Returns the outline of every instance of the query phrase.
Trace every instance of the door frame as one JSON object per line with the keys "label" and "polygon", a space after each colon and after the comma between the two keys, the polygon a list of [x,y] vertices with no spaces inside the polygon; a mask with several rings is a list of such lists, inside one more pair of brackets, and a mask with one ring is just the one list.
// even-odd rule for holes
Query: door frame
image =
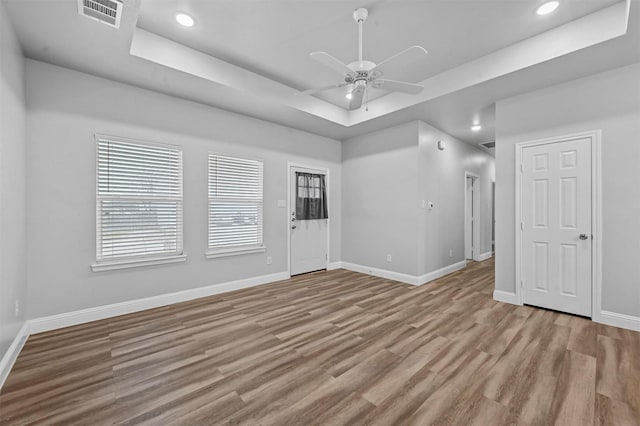
{"label": "door frame", "polygon": [[515,148],[515,243],[516,303],[523,306],[522,277],[522,192],[522,167],[523,149],[527,147],[550,144],[578,139],[590,139],[591,151],[591,178],[592,242],[592,252],[591,261],[592,267],[591,276],[592,300],[591,317],[592,321],[600,322],[602,274],[602,241],[601,237],[602,221],[601,144],[601,130],[587,131],[516,143]]}
{"label": "door frame", "polygon": [[[320,172],[325,175],[325,182],[327,202],[327,211],[330,212],[330,171],[328,167],[324,167],[304,164],[288,161],[287,164],[287,208],[286,212],[287,234],[287,272],[290,279],[291,277],[291,224],[290,215],[292,210],[291,201],[291,173],[293,168],[302,168]],[[327,220],[327,248],[326,269],[329,270],[330,258],[330,236],[331,214]]]}
{"label": "door frame", "polygon": [[468,208],[467,201],[466,190],[467,178],[472,178],[473,207],[474,217],[473,215],[475,226],[472,231],[472,240],[474,244],[472,247],[472,260],[476,261],[480,261],[480,249],[479,245],[480,241],[480,228],[479,224],[480,220],[480,189],[479,185],[480,181],[480,175],[469,171],[464,171],[464,204],[465,208],[464,213],[464,239],[463,254],[466,262],[466,249],[467,243],[466,238],[468,225],[466,221]]}

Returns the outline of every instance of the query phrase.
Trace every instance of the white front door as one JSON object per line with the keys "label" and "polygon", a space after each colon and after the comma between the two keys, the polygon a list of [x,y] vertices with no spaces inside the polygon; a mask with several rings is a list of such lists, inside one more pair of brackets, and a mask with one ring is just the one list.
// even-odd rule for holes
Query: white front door
{"label": "white front door", "polygon": [[591,138],[583,138],[527,147],[522,150],[522,179],[521,183],[522,203],[521,223],[522,235],[521,259],[523,296],[523,303],[591,317],[592,278],[591,181]]}
{"label": "white front door", "polygon": [[297,212],[298,198],[306,197],[312,200],[322,196],[318,179],[314,178],[305,182],[297,173],[311,174],[319,177],[322,176],[327,187],[326,171],[295,167],[290,167],[290,203],[289,220],[291,229],[290,238],[290,274],[295,275],[320,270],[327,268],[328,258],[327,241],[328,231],[328,219],[305,219],[301,216],[301,212]]}

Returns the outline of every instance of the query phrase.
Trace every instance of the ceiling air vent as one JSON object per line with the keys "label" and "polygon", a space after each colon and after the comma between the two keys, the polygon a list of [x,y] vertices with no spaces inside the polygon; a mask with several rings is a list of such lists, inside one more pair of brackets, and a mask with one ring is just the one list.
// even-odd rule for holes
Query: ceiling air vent
{"label": "ceiling air vent", "polygon": [[484,147],[490,149],[495,148],[495,141],[491,141],[493,142],[489,142],[481,144]]}
{"label": "ceiling air vent", "polygon": [[93,19],[119,29],[123,3],[122,0],[78,0],[78,10],[79,14]]}

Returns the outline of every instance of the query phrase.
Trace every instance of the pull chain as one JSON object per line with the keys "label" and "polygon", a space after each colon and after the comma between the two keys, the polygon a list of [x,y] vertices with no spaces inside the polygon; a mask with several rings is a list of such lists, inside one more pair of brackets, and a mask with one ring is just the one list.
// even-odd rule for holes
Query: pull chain
{"label": "pull chain", "polygon": [[369,91],[365,90],[365,111],[367,112],[369,111],[368,106],[368,92]]}

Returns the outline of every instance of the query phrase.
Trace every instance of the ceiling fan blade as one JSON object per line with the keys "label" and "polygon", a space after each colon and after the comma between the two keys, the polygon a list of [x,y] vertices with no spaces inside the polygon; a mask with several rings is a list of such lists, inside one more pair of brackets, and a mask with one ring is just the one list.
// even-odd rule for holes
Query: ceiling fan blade
{"label": "ceiling fan blade", "polygon": [[326,66],[336,71],[342,75],[349,74],[354,74],[352,70],[345,64],[339,60],[329,54],[325,52],[314,52],[310,54],[312,58]]}
{"label": "ceiling fan blade", "polygon": [[422,86],[410,83],[391,80],[381,79],[377,79],[374,83],[374,87],[386,90],[400,92],[408,94],[417,94],[425,88]]}
{"label": "ceiling fan blade", "polygon": [[409,67],[419,61],[425,59],[428,53],[422,46],[413,46],[386,59],[373,68],[372,72],[378,71],[382,75],[396,75],[395,71],[401,71]]}
{"label": "ceiling fan blade", "polygon": [[295,95],[310,95],[321,92],[327,90],[343,87],[347,85],[346,81],[345,83],[336,84],[315,88],[309,89],[304,91],[296,92]]}
{"label": "ceiling fan blade", "polygon": [[352,97],[349,105],[349,109],[352,110],[360,108],[362,104],[363,98],[365,91],[365,86],[358,86],[350,93],[352,93]]}

